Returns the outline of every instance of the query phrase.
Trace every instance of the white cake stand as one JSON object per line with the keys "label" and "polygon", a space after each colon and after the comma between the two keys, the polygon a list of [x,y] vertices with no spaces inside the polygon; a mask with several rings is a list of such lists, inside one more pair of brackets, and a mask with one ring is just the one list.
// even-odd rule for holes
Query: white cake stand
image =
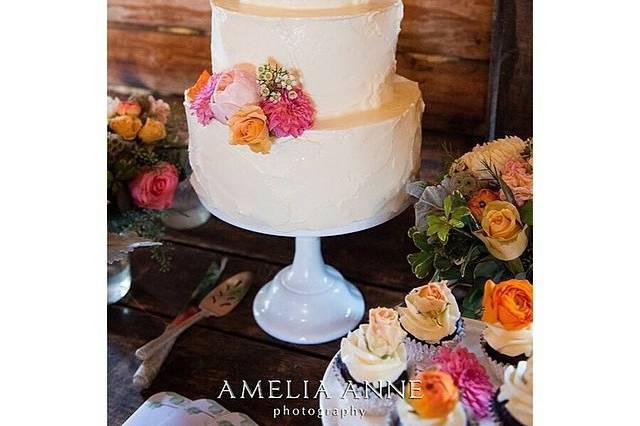
{"label": "white cake stand", "polygon": [[345,335],[359,324],[364,314],[364,300],[360,291],[334,268],[325,264],[322,256],[320,237],[340,235],[356,232],[374,227],[393,218],[402,212],[410,203],[409,201],[398,211],[355,222],[347,226],[316,231],[298,231],[290,233],[245,224],[210,206],[201,200],[205,206],[212,214],[225,222],[240,228],[255,232],[277,236],[295,237],[295,251],[293,263],[279,271],[273,279],[259,290],[254,300],[253,307],[254,318],[260,327],[268,334],[282,341],[299,344],[318,344],[334,340]]}

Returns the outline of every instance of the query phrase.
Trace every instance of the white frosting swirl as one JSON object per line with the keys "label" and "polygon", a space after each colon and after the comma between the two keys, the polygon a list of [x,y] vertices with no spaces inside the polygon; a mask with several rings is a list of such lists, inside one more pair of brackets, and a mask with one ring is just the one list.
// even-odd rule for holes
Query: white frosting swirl
{"label": "white frosting swirl", "polygon": [[525,426],[532,426],[533,422],[533,359],[531,358],[527,361],[519,361],[517,368],[508,365],[504,373],[504,382],[501,386],[497,399],[500,403],[506,401],[506,408],[513,417]]}
{"label": "white frosting swirl", "polygon": [[399,308],[400,322],[405,330],[416,338],[429,343],[438,343],[441,339],[454,333],[456,329],[456,324],[461,315],[456,301],[450,289],[445,284],[442,288],[448,302],[446,308],[435,318],[426,314],[421,313],[416,306],[415,301],[419,288],[413,289],[405,298],[406,308],[403,307]]}
{"label": "white frosting swirl", "polygon": [[531,357],[533,345],[533,335],[532,324],[525,328],[518,330],[507,330],[499,324],[488,324],[483,333],[484,338],[491,347],[500,353],[509,356],[517,356],[523,354]]}
{"label": "white frosting swirl", "polygon": [[369,382],[376,388],[378,381],[394,383],[407,368],[407,355],[404,343],[400,343],[394,352],[389,356],[382,358],[370,352],[367,347],[367,343],[365,337],[369,324],[363,324],[356,330],[349,333],[346,337],[342,339],[340,349],[340,356],[353,378],[360,383]]}
{"label": "white frosting swirl", "polygon": [[454,408],[446,417],[440,418],[421,418],[403,398],[399,398],[396,403],[396,407],[401,426],[465,426],[467,423],[466,415],[462,404],[459,401]]}

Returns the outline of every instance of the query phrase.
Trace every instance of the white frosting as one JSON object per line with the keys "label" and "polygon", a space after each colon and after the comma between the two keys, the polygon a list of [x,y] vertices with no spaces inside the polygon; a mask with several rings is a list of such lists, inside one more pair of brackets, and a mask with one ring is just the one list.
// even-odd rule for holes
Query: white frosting
{"label": "white frosting", "polygon": [[296,9],[287,13],[272,9],[243,4],[239,4],[237,0],[215,0],[212,6],[212,54],[213,70],[217,72],[226,70],[235,65],[247,63],[258,65],[271,59],[297,73],[301,85],[315,103],[318,118],[339,116],[344,114],[376,108],[390,99],[392,92],[391,84],[395,73],[395,52],[403,11],[402,1],[398,0],[379,0],[362,6],[349,13],[336,14],[334,10],[304,12]]}
{"label": "white frosting", "polygon": [[504,373],[504,383],[502,384],[497,398],[499,402],[507,401],[506,408],[513,417],[525,426],[533,426],[533,359],[531,358],[527,361],[519,361],[517,368],[508,365]]}
{"label": "white frosting", "polygon": [[192,183],[204,205],[224,213],[232,223],[252,229],[268,229],[283,232],[336,228],[383,214],[395,214],[403,208],[408,197],[404,191],[405,183],[416,178],[420,165],[421,130],[420,121],[424,106],[417,84],[398,76],[395,86],[394,100],[380,109],[316,122],[313,129],[308,130],[299,138],[277,138],[267,155],[253,153],[247,146],[229,144],[229,128],[215,120],[203,127],[192,114],[187,114],[190,162],[193,169]]}
{"label": "white frosting", "polygon": [[337,8],[347,6],[358,5],[368,3],[370,0],[239,0],[240,3],[260,6],[284,8],[305,9],[316,9]]}
{"label": "white frosting", "polygon": [[524,354],[531,357],[533,345],[533,335],[532,324],[525,328],[518,330],[506,330],[499,324],[488,324],[483,333],[484,338],[491,347],[502,354],[513,357]]}
{"label": "white frosting", "polygon": [[400,343],[395,351],[389,356],[383,359],[369,351],[367,348],[366,335],[368,324],[363,324],[357,330],[350,332],[346,337],[341,340],[340,351],[340,356],[353,378],[360,383],[369,382],[376,388],[378,381],[391,383],[395,382],[407,368],[407,357],[406,348],[404,343]]}
{"label": "white frosting", "polygon": [[466,426],[467,420],[463,405],[459,401],[453,410],[445,418],[423,418],[417,415],[413,408],[402,398],[397,398],[396,407],[401,426]]}
{"label": "white frosting", "polygon": [[456,331],[456,324],[461,315],[456,301],[450,289],[445,285],[443,289],[447,299],[448,305],[437,318],[421,313],[413,302],[413,298],[419,289],[413,289],[405,298],[405,303],[407,307],[399,307],[400,322],[405,330],[417,339],[431,343],[437,343],[443,338],[450,335]]}

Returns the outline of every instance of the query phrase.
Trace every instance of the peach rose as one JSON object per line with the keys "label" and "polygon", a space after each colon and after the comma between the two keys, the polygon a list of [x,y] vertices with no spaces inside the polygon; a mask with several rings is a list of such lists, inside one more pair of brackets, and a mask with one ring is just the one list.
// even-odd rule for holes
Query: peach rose
{"label": "peach rose", "polygon": [[489,252],[495,257],[501,260],[508,261],[518,258],[525,250],[528,243],[528,239],[525,232],[526,226],[522,225],[519,213],[515,206],[505,201],[492,201],[485,206],[481,222],[482,230],[474,232],[477,237],[484,242]]}
{"label": "peach rose", "polygon": [[444,291],[444,287],[446,287],[446,281],[439,282],[431,282],[421,287],[416,288],[415,294],[411,296],[411,301],[418,310],[423,314],[433,312],[438,314],[444,311],[448,303],[448,300]]}
{"label": "peach rose", "polygon": [[128,140],[134,140],[138,132],[142,127],[142,123],[140,119],[136,117],[128,115],[119,115],[109,120],[109,126],[116,134],[120,135],[123,139]]}
{"label": "peach rose", "polygon": [[525,328],[530,325],[533,320],[533,285],[527,280],[512,279],[496,284],[490,279],[485,284],[483,299],[483,313],[482,320],[491,324],[499,323],[507,330],[519,330]]}
{"label": "peach rose", "polygon": [[368,349],[377,356],[382,357],[392,354],[395,351],[406,335],[400,326],[397,313],[394,309],[378,307],[379,308],[370,309],[369,314],[369,324],[365,336]]}
{"label": "peach rose", "polygon": [[143,143],[150,144],[163,139],[166,137],[166,130],[164,124],[160,121],[149,117],[146,120],[144,125],[140,131],[139,130],[138,136]]}
{"label": "peach rose", "polygon": [[122,101],[117,105],[116,110],[117,115],[126,115],[134,117],[139,117],[142,111],[142,109],[140,105],[137,101],[133,100],[126,101]]}
{"label": "peach rose", "polygon": [[[532,173],[529,172],[529,165],[523,158],[509,159],[504,166],[501,178],[510,188],[516,200],[517,205],[521,206],[527,201],[533,198],[533,178]],[[500,194],[502,199],[506,198],[502,190]]]}
{"label": "peach rose", "polygon": [[428,369],[423,371],[414,378],[417,382],[413,387],[412,395],[405,393],[405,399],[413,408],[421,418],[444,418],[452,412],[458,402],[460,397],[458,388],[457,388],[451,375],[443,371],[432,369]]}
{"label": "peach rose", "polygon": [[160,210],[172,207],[174,195],[178,184],[178,171],[174,165],[166,162],[159,162],[153,167],[140,171],[129,183],[130,194],[135,205],[141,208]]}
{"label": "peach rose", "polygon": [[262,153],[269,153],[271,142],[267,125],[267,118],[259,106],[250,105],[241,108],[233,115],[229,121],[231,144],[249,145],[252,151]]}

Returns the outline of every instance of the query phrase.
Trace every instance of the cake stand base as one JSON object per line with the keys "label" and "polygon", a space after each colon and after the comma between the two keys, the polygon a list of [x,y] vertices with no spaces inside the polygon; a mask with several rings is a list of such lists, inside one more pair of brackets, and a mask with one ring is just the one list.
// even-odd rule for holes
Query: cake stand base
{"label": "cake stand base", "polygon": [[277,339],[296,344],[315,344],[327,342],[342,337],[358,325],[364,315],[364,300],[359,290],[352,284],[345,280],[338,271],[324,263],[322,256],[319,237],[296,237],[294,262],[277,273],[274,279],[261,288],[254,300],[253,307],[254,316],[259,326],[266,332]]}

